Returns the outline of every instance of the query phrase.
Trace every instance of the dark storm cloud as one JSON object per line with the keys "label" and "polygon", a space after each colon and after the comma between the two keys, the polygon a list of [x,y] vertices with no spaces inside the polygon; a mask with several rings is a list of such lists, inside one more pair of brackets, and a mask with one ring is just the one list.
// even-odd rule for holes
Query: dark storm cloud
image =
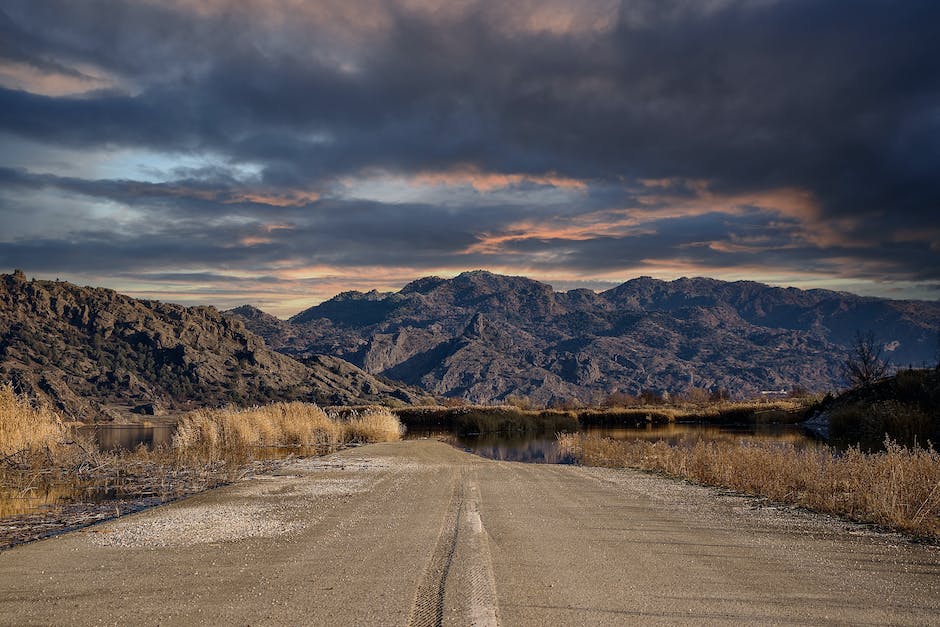
{"label": "dark storm cloud", "polygon": [[[109,77],[110,87],[68,97],[0,88],[0,130],[51,145],[85,149],[124,147],[173,154],[213,153],[223,162],[213,170],[178,172],[177,180],[161,183],[40,175],[24,168],[0,170],[0,184],[6,192],[51,188],[148,210],[139,239],[80,231],[66,242],[10,241],[0,246],[0,263],[52,269],[55,263],[98,264],[102,269],[131,252],[142,270],[149,264],[269,263],[294,254],[315,263],[348,264],[394,263],[429,269],[444,264],[568,265],[591,272],[630,267],[649,259],[671,259],[707,268],[755,264],[758,253],[765,264],[851,271],[870,278],[937,280],[940,257],[935,231],[940,207],[940,42],[940,5],[930,0],[726,2],[626,1],[606,28],[540,30],[520,27],[512,20],[531,8],[483,2],[461,12],[388,9],[380,26],[358,28],[354,1],[343,29],[303,11],[271,21],[260,7],[278,3],[240,3],[225,11],[194,11],[182,4],[93,0],[87,1],[8,1],[0,11],[0,58],[50,73],[73,74],[93,66]],[[368,202],[329,197],[339,180],[380,171],[408,176],[469,165],[483,172],[555,174],[589,182],[584,197],[548,217],[575,216],[636,201],[643,192],[639,179],[704,180],[718,196],[785,188],[809,191],[818,206],[800,216],[764,210],[746,216],[643,219],[651,235],[611,234],[583,239],[520,237],[484,253],[472,247],[487,235],[510,233],[516,224],[545,218],[545,208],[481,199],[446,212],[430,203]],[[264,205],[243,194],[245,186],[323,193],[323,199],[286,206]],[[259,167],[256,179],[247,182],[225,171],[242,163]],[[732,246],[735,234],[763,232],[760,246]],[[835,224],[839,237],[814,242],[807,232]],[[292,228],[253,235],[249,232],[276,219]],[[198,220],[210,218],[215,233],[199,232]],[[672,198],[696,194],[667,183]],[[241,225],[220,224],[214,219],[243,218]],[[248,235],[269,243],[236,244]],[[161,223],[168,219],[182,221],[178,231]],[[374,6],[361,4],[363,24]]]}

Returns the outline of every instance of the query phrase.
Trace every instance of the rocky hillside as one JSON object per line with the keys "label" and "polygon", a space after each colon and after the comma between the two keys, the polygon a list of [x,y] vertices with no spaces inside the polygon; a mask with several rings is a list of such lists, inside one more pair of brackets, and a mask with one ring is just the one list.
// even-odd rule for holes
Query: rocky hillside
{"label": "rocky hillside", "polygon": [[132,299],[110,290],[81,287],[63,282],[28,280],[20,271],[10,275],[0,275],[0,380],[12,381],[18,389],[37,395],[71,416],[84,419],[107,419],[134,410],[147,413],[229,403],[248,404],[280,399],[302,399],[334,404],[384,401],[394,397],[407,402],[418,400],[413,392],[382,381],[339,358],[305,352],[305,363],[271,350],[239,320],[225,317],[212,307],[190,307]]}
{"label": "rocky hillside", "polygon": [[231,312],[278,350],[299,357],[321,353],[337,355],[370,372],[419,386],[435,394],[457,396],[480,402],[505,399],[509,395],[524,395],[539,403],[576,398],[591,402],[614,392],[635,394],[643,390],[682,392],[689,388],[724,389],[737,396],[797,387],[823,391],[841,386],[840,367],[856,330],[876,330],[886,347],[886,356],[898,365],[919,364],[934,357],[937,330],[940,326],[940,303],[884,300],[831,291],[771,287],[753,282],[727,282],[698,278],[667,282],[641,277],[602,293],[582,289],[561,293],[538,281],[475,271],[447,280],[430,276],[413,282],[396,293],[345,292],[284,322],[248,306]]}

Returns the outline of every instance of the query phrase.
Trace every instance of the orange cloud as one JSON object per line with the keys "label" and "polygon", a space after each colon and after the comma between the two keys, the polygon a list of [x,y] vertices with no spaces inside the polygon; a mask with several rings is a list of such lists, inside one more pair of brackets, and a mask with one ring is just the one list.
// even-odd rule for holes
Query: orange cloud
{"label": "orange cloud", "polygon": [[[741,215],[750,208],[758,208],[801,219],[816,219],[820,214],[820,208],[812,192],[798,188],[786,187],[741,194],[720,194],[712,191],[710,181],[698,179],[667,179],[646,179],[639,181],[646,189],[658,191],[637,195],[640,204],[651,207],[647,215],[661,219],[665,217],[683,217],[716,213],[725,213],[731,215]],[[682,194],[676,191],[670,194],[669,190],[681,190]],[[634,213],[639,217],[642,213],[638,211]]]}
{"label": "orange cloud", "polygon": [[525,183],[530,183],[564,189],[570,189],[582,191],[588,187],[585,181],[561,176],[551,173],[540,175],[509,173],[484,172],[474,166],[464,166],[449,171],[433,172],[425,172],[414,175],[407,181],[413,186],[447,186],[452,187],[469,186],[479,192],[485,193]]}
{"label": "orange cloud", "polygon": [[233,192],[222,202],[226,204],[233,204],[245,202],[280,207],[296,207],[305,205],[320,200],[320,194],[313,192],[300,191],[272,192],[267,193],[246,191],[244,192]]}
{"label": "orange cloud", "polygon": [[627,210],[606,210],[562,218],[556,217],[541,221],[526,220],[513,223],[500,233],[482,233],[477,235],[478,241],[466,249],[464,253],[487,254],[496,254],[504,251],[504,245],[510,242],[530,240],[556,240],[585,241],[601,237],[624,236],[636,236],[655,233],[652,229],[640,227],[640,222]]}
{"label": "orange cloud", "polygon": [[[477,234],[478,241],[466,249],[464,253],[493,254],[504,252],[508,243],[529,240],[561,240],[582,241],[602,237],[642,236],[656,233],[656,221],[693,217],[716,213],[741,217],[754,209],[788,218],[793,221],[777,225],[798,239],[788,243],[776,243],[771,247],[778,249],[809,245],[824,247],[835,245],[846,246],[865,245],[845,235],[855,227],[855,219],[832,220],[823,218],[817,201],[812,193],[798,188],[781,188],[741,194],[722,194],[712,191],[708,180],[654,179],[640,182],[648,192],[638,195],[636,206],[604,210],[564,217],[549,217],[544,220],[526,220],[510,224],[498,232]],[[731,233],[727,241],[705,242],[699,244],[723,252],[755,252],[767,249],[768,238],[745,238]]]}
{"label": "orange cloud", "polygon": [[100,89],[116,87],[117,83],[116,79],[95,68],[88,66],[74,66],[75,73],[70,73],[40,69],[27,64],[9,61],[0,61],[0,86],[52,97],[81,94]]}
{"label": "orange cloud", "polygon": [[274,243],[274,239],[257,236],[246,236],[239,239],[237,243],[241,246],[253,246],[257,245]]}
{"label": "orange cloud", "polygon": [[[862,242],[848,235],[858,227],[860,218],[854,217],[835,218],[824,217],[818,200],[811,191],[793,187],[786,187],[739,194],[722,194],[714,192],[709,181],[692,179],[666,179],[640,180],[641,184],[650,191],[638,197],[641,204],[649,209],[631,209],[633,216],[642,221],[703,215],[711,213],[721,213],[731,215],[741,215],[755,208],[793,219],[798,226],[800,237],[808,244],[820,247],[840,246],[851,247],[867,246],[871,242]],[[668,191],[681,189],[683,193]]]}
{"label": "orange cloud", "polygon": [[256,233],[243,236],[238,239],[236,246],[251,246],[275,243],[275,239],[269,235],[275,232],[283,230],[291,230],[295,227],[287,224],[264,224],[256,227]]}

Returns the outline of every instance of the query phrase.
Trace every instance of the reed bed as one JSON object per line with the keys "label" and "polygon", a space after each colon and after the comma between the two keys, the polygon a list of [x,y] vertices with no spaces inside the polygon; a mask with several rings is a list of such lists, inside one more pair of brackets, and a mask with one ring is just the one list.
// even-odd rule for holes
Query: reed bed
{"label": "reed bed", "polygon": [[775,399],[771,400],[737,401],[721,401],[701,403],[680,403],[673,405],[644,405],[578,410],[577,415],[583,426],[612,426],[618,424],[640,423],[659,424],[674,422],[698,422],[712,424],[736,424],[740,425],[761,424],[793,424],[804,420],[812,405],[810,399]]}
{"label": "reed bed", "polygon": [[68,430],[57,414],[45,406],[34,404],[27,396],[17,394],[10,383],[0,385],[0,459],[29,456],[41,453],[50,456],[56,454],[68,437]]}
{"label": "reed bed", "polygon": [[743,440],[709,441],[693,438],[677,443],[642,441],[618,441],[587,434],[567,434],[558,437],[562,450],[584,465],[648,470],[768,498],[775,501],[871,523],[922,536],[940,538],[940,454],[932,448],[907,448],[887,439],[883,451],[868,454],[854,447],[843,453],[826,446],[798,447],[788,443],[775,443]]}
{"label": "reed bed", "polygon": [[632,426],[649,424],[662,425],[677,422],[690,422],[727,425],[780,424],[793,424],[804,420],[813,403],[805,399],[776,399],[738,402],[722,401],[699,404],[655,405],[639,405],[620,407],[567,409],[523,409],[510,405],[415,406],[391,410],[411,429],[448,429],[461,435],[513,431],[551,433],[576,430],[580,427],[599,427]]}
{"label": "reed bed", "polygon": [[652,424],[659,425],[675,422],[686,415],[679,408],[666,406],[633,406],[631,407],[612,407],[601,409],[591,409],[579,410],[575,413],[581,425],[586,426],[614,426]]}
{"label": "reed bed", "polygon": [[370,407],[331,416],[315,405],[297,402],[281,403],[247,409],[211,409],[195,411],[182,418],[171,444],[149,449],[143,445],[133,450],[100,451],[96,444],[62,422],[54,412],[14,393],[10,385],[0,385],[0,518],[6,519],[0,531],[0,549],[198,492],[277,466],[279,459],[295,454],[306,455],[330,452],[347,444],[399,440],[403,431],[400,421],[385,408]]}
{"label": "reed bed", "polygon": [[372,408],[343,417],[329,415],[316,405],[302,402],[282,402],[258,407],[197,410],[186,415],[179,422],[172,446],[179,458],[212,461],[231,459],[237,461],[253,458],[253,452],[262,447],[300,447],[321,452],[332,451],[349,442],[375,442],[401,439],[402,428],[398,419],[387,410]]}
{"label": "reed bed", "polygon": [[362,412],[357,412],[349,416],[344,423],[345,430],[344,435],[344,442],[383,442],[400,440],[404,433],[404,427],[398,418],[387,409],[383,408],[371,408]]}

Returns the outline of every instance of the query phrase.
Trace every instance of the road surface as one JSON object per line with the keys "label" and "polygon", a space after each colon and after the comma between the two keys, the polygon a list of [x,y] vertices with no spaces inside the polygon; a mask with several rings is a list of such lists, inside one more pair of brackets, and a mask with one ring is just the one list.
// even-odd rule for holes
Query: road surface
{"label": "road surface", "polygon": [[0,624],[82,624],[545,625],[706,624],[940,624],[940,550],[805,512],[763,506],[753,500],[633,471],[497,462],[470,455],[438,442],[428,440],[372,445],[313,460],[294,461],[275,475],[256,478],[84,530],[0,552]]}

